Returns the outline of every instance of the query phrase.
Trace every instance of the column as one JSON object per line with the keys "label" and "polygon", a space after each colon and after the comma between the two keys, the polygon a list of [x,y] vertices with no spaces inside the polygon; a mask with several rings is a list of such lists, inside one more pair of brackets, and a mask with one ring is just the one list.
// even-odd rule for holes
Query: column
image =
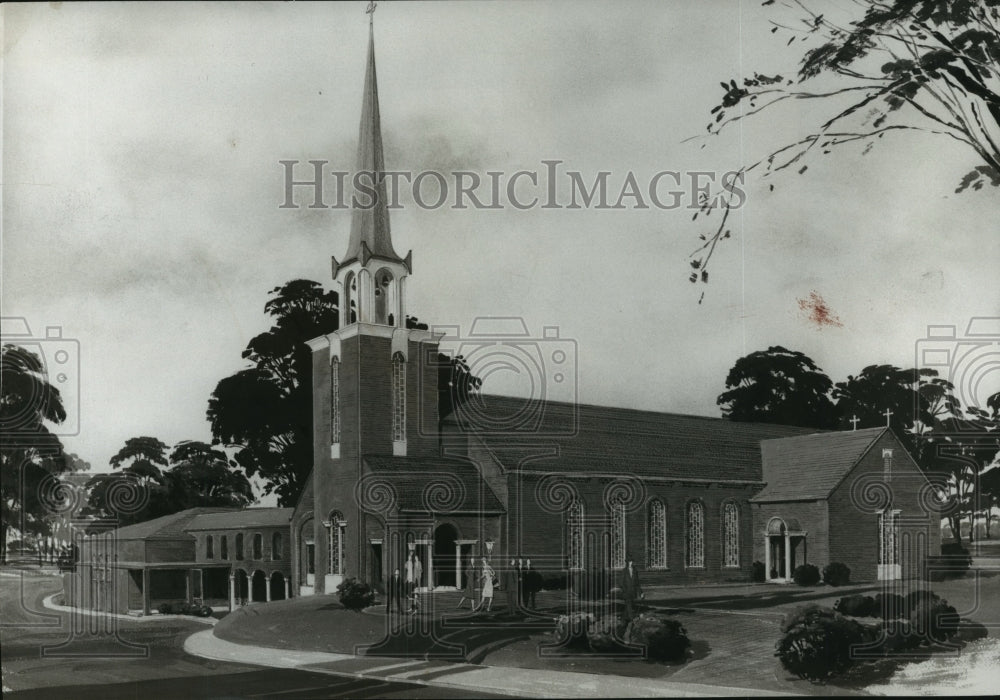
{"label": "column", "polygon": [[192,570],[188,569],[185,581],[186,594],[185,598],[188,603],[192,602],[191,589],[191,584]]}
{"label": "column", "polygon": [[151,611],[150,598],[150,572],[148,567],[144,567],[142,570],[143,605],[143,615],[149,615]]}
{"label": "column", "polygon": [[433,565],[433,552],[431,544],[425,544],[427,555],[427,590],[434,590]]}
{"label": "column", "polygon": [[265,602],[271,602],[271,591],[270,578],[265,577]]}
{"label": "column", "polygon": [[792,576],[791,565],[791,555],[790,536],[786,530],[785,537],[785,576],[786,580],[791,580]]}
{"label": "column", "polygon": [[230,612],[234,611],[236,607],[235,575],[233,571],[230,571],[229,578],[229,600]]}
{"label": "column", "polygon": [[289,577],[285,577],[284,580],[285,594],[285,598],[288,599],[290,598],[290,581]]}
{"label": "column", "polygon": [[765,581],[771,581],[771,539],[769,535],[765,534],[765,541],[764,545],[765,553]]}
{"label": "column", "polygon": [[456,543],[456,568],[455,566],[456,576],[455,585],[457,589],[462,589],[462,568],[461,545]]}

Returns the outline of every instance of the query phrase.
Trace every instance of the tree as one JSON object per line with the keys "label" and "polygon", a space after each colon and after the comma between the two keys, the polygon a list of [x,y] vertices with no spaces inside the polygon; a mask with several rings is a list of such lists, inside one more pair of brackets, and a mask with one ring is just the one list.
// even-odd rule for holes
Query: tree
{"label": "tree", "polygon": [[46,424],[58,424],[65,420],[66,414],[59,391],[49,383],[42,361],[35,353],[16,345],[5,344],[0,352],[0,500],[0,561],[6,561],[6,545],[9,529],[14,528],[24,534],[46,535],[49,530],[48,516],[52,514],[48,507],[45,488],[53,476],[67,470],[67,463],[61,442]]}
{"label": "tree", "polygon": [[[482,379],[473,375],[463,355],[452,356],[439,352],[438,359],[439,375],[438,380],[438,399],[439,423],[464,403],[481,388]],[[407,315],[405,322],[408,329],[428,330],[428,324],[420,322],[417,317]]]}
{"label": "tree", "polygon": [[[849,145],[862,146],[864,155],[887,134],[913,131],[944,138],[967,149],[973,167],[957,186],[956,192],[981,189],[985,184],[1000,186],[1000,13],[997,0],[854,0],[854,16],[834,17],[839,8],[824,7],[822,14],[809,8],[802,0],[781,3],[799,15],[795,21],[772,21],[772,32],[788,44],[809,44],[792,77],[759,75],[721,82],[724,97],[711,111],[715,119],[706,127],[710,136],[765,111],[770,114],[785,102],[803,100],[821,104],[828,110],[815,129],[742,166],[740,176],[755,170],[764,178],[788,169],[804,174],[811,156],[825,155]],[[692,282],[707,281],[707,266],[719,242],[729,237],[728,216],[733,206],[742,203],[745,194],[731,181],[718,192],[703,199],[701,213],[709,214],[717,206],[723,210],[710,234],[701,234],[702,243],[692,255]]]}
{"label": "tree", "polygon": [[736,421],[761,422],[825,429],[836,426],[836,412],[830,397],[832,382],[809,357],[800,352],[788,350],[780,346],[773,346],[764,351],[758,351],[738,359],[727,375],[726,390],[716,399],[724,417]]}
{"label": "tree", "polygon": [[265,311],[275,323],[268,331],[251,339],[242,355],[253,366],[220,381],[209,399],[207,415],[212,428],[213,443],[237,447],[236,460],[249,476],[260,476],[265,493],[276,493],[280,505],[293,505],[301,492],[312,466],[312,357],[306,341],[338,329],[338,296],[336,292],[324,290],[319,283],[307,280],[294,280],[271,290],[271,299],[266,302]]}
{"label": "tree", "polygon": [[223,506],[246,507],[254,501],[252,486],[243,473],[237,469],[237,464],[228,458],[222,450],[202,442],[192,441],[182,441],[176,445],[170,457],[172,466],[168,474],[171,498],[177,505],[179,510],[200,506]]}

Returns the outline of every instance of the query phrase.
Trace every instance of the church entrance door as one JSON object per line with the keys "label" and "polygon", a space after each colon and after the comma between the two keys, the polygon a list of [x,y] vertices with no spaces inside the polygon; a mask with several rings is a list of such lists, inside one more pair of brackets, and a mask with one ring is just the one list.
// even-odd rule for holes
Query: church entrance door
{"label": "church entrance door", "polygon": [[453,525],[446,523],[441,525],[435,530],[434,537],[433,562],[433,573],[434,579],[429,583],[435,588],[444,587],[457,588],[456,550],[458,535],[457,529]]}

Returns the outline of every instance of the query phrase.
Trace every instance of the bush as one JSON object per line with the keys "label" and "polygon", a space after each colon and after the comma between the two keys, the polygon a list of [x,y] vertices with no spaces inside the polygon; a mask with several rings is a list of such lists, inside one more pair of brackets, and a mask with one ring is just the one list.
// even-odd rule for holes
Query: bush
{"label": "bush", "polygon": [[955,608],[949,605],[946,600],[938,598],[934,600],[925,599],[918,602],[910,614],[910,625],[911,633],[930,641],[941,643],[946,641],[957,634],[960,620]]}
{"label": "bush", "polygon": [[906,597],[906,610],[910,612],[921,602],[927,601],[928,602],[941,600],[940,596],[928,590],[916,590],[910,592]]}
{"label": "bush", "polygon": [[820,582],[820,573],[817,567],[811,564],[802,564],[794,569],[792,577],[796,584],[803,586],[813,586]]}
{"label": "bush", "polygon": [[758,583],[764,582],[766,579],[765,565],[759,561],[753,561],[751,569],[751,581]]}
{"label": "bush", "polygon": [[342,583],[338,585],[336,589],[340,603],[348,610],[359,611],[374,604],[375,602],[375,592],[368,584],[364,583],[353,577],[348,577]]}
{"label": "bush", "polygon": [[867,617],[872,616],[874,608],[874,599],[870,596],[856,594],[846,596],[837,600],[834,605],[834,610],[844,615],[856,617]]}
{"label": "bush", "polygon": [[850,580],[850,570],[848,566],[840,562],[832,562],[823,568],[823,581],[828,585],[835,587],[848,584]]}
{"label": "bush", "polygon": [[908,617],[908,610],[907,601],[902,595],[894,593],[878,593],[874,598],[874,603],[872,612],[872,616],[880,616],[885,619],[896,619]]}
{"label": "bush", "polygon": [[182,601],[174,603],[164,602],[157,606],[157,610],[160,614],[169,615],[189,615],[201,617],[210,617],[213,611],[210,606]]}
{"label": "bush", "polygon": [[157,606],[157,611],[161,614],[167,615],[168,614],[173,614],[173,606],[169,603],[162,603]]}
{"label": "bush", "polygon": [[776,646],[776,654],[785,668],[799,677],[813,681],[821,681],[844,672],[852,665],[851,649],[853,645],[864,642],[871,637],[869,631],[860,623],[848,619],[831,609],[811,605],[798,611],[787,620],[784,626],[784,634]]}
{"label": "bush", "polygon": [[587,641],[591,650],[595,652],[615,652],[621,649],[627,625],[616,615],[606,615],[591,622],[586,633]]}
{"label": "bush", "polygon": [[659,614],[651,613],[643,613],[634,618],[628,625],[625,637],[630,644],[645,646],[648,659],[656,660],[674,660],[682,658],[686,655],[691,643],[685,629],[678,621]]}
{"label": "bush", "polygon": [[971,556],[968,551],[956,543],[948,543],[941,546],[941,555],[936,555],[927,556],[924,563],[925,568],[924,579],[933,581],[940,581],[952,578],[961,578],[971,567]]}
{"label": "bush", "polygon": [[555,634],[563,646],[578,648],[586,648],[588,641],[588,631],[595,618],[591,613],[574,613],[569,615],[562,615],[557,618]]}

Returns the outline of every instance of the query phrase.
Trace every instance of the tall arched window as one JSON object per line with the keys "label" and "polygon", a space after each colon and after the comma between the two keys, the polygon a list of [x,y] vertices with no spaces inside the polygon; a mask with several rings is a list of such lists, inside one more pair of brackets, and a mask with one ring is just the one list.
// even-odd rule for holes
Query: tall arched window
{"label": "tall arched window", "polygon": [[739,515],[737,505],[731,502],[725,504],[723,511],[723,530],[722,534],[723,542],[723,567],[739,567]]}
{"label": "tall arched window", "polygon": [[263,557],[263,536],[259,532],[253,535],[252,554],[252,558],[255,560],[261,560]]}
{"label": "tall arched window", "polygon": [[344,301],[346,312],[346,316],[347,324],[353,324],[358,322],[358,307],[357,278],[353,273],[349,273],[345,279],[344,285],[345,297]]}
{"label": "tall arched window", "polygon": [[397,442],[406,441],[406,363],[401,353],[395,353],[392,359],[392,439]]}
{"label": "tall arched window", "polygon": [[331,359],[330,374],[331,436],[331,444],[336,444],[340,442],[341,438],[340,388],[340,363],[339,358],[335,357]]}
{"label": "tall arched window", "polygon": [[345,550],[344,546],[346,523],[343,514],[338,511],[333,511],[326,526],[328,545],[328,574],[344,575],[344,564]]}
{"label": "tall arched window", "polygon": [[272,534],[271,551],[271,560],[278,560],[282,558],[282,537],[280,532],[275,532]]}
{"label": "tall arched window", "polygon": [[648,551],[648,567],[653,568],[667,568],[667,540],[666,511],[664,503],[659,499],[653,499],[649,506],[649,515],[648,532],[649,536]]}
{"label": "tall arched window", "polygon": [[228,536],[224,535],[220,537],[220,556],[222,560],[229,560],[228,541]]}
{"label": "tall arched window", "polygon": [[244,560],[244,535],[240,532],[236,537],[235,549],[236,549],[235,555],[237,560]]}
{"label": "tall arched window", "polygon": [[699,502],[690,502],[687,508],[687,567],[701,568],[705,567],[704,554],[704,506]]}
{"label": "tall arched window", "polygon": [[612,568],[624,568],[625,564],[626,548],[626,520],[624,503],[620,501],[616,501],[611,504],[611,522],[612,526],[611,539],[611,564]]}
{"label": "tall arched window", "polygon": [[375,322],[379,324],[392,324],[391,318],[392,316],[393,296],[392,291],[393,275],[388,269],[382,268],[375,274],[374,285]]}
{"label": "tall arched window", "polygon": [[582,502],[575,500],[567,507],[566,516],[567,556],[569,568],[584,568],[584,530],[583,525],[584,511]]}
{"label": "tall arched window", "polygon": [[212,535],[208,535],[206,538],[206,559],[214,559],[214,539]]}

